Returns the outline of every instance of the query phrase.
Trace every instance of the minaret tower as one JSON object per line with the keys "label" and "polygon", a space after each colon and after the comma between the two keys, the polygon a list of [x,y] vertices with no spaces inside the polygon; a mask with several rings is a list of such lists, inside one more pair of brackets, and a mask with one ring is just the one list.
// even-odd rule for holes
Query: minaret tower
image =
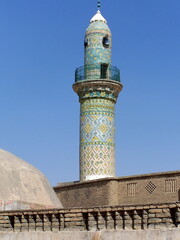
{"label": "minaret tower", "polygon": [[120,72],[118,68],[111,66],[111,57],[112,41],[111,32],[104,17],[101,15],[100,8],[100,1],[98,1],[98,10],[94,17],[90,20],[90,24],[85,33],[84,46],[84,66],[75,70],[75,82],[73,86],[74,91],[78,94],[80,105],[80,181],[90,180],[115,176],[115,121],[114,117],[115,113],[115,105],[119,93],[123,87],[120,81]]}

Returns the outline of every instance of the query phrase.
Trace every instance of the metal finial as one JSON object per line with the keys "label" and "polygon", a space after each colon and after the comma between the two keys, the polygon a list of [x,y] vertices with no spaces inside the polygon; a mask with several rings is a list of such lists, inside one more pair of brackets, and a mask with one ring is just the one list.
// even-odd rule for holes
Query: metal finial
{"label": "metal finial", "polygon": [[100,0],[98,0],[98,10],[100,10],[101,5]]}

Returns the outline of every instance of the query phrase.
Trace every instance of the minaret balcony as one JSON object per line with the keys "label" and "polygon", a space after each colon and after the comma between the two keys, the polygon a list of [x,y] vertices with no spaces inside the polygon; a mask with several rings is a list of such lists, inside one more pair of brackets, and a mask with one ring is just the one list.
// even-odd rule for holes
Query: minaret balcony
{"label": "minaret balcony", "polygon": [[117,67],[106,65],[108,64],[102,64],[99,66],[83,66],[76,69],[75,74],[75,82],[91,81],[98,80],[105,80],[103,81],[109,80],[117,82],[121,83],[120,82],[120,71]]}

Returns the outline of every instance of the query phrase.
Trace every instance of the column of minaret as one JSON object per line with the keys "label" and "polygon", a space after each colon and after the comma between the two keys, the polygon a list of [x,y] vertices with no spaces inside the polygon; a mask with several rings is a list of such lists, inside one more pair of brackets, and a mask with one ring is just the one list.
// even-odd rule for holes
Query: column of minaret
{"label": "column of minaret", "polygon": [[122,88],[122,84],[120,82],[120,72],[118,68],[111,66],[111,57],[112,41],[111,32],[104,17],[101,15],[100,8],[100,1],[98,1],[98,10],[94,17],[90,20],[90,24],[86,31],[84,43],[85,54],[84,55],[84,66],[76,69],[75,76],[75,82],[73,86],[74,91],[78,94],[80,105],[80,180],[82,181],[115,176],[115,121],[114,117],[115,111],[115,105],[118,95]]}

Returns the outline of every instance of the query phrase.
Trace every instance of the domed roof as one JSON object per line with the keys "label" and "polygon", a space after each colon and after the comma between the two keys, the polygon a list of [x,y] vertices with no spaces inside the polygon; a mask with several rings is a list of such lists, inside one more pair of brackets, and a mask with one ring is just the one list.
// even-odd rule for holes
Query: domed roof
{"label": "domed roof", "polygon": [[100,11],[98,10],[97,12],[90,21],[90,25],[88,27],[86,31],[86,34],[88,34],[92,32],[109,32],[107,33],[111,34],[111,32],[107,24],[107,23],[106,19],[102,16]]}
{"label": "domed roof", "polygon": [[4,150],[0,149],[0,210],[9,210],[37,208],[61,208],[62,206],[55,193],[53,189],[46,178],[41,172],[31,165],[12,154]]}

